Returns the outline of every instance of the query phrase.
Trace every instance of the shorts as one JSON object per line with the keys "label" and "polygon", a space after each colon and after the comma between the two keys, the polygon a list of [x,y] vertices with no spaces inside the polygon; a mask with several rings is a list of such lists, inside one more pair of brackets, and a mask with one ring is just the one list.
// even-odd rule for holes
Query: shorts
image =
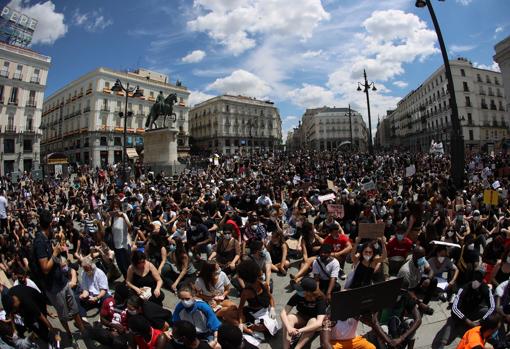
{"label": "shorts", "polygon": [[358,336],[350,340],[333,340],[331,341],[331,345],[332,349],[375,349],[376,347],[366,339],[364,337]]}
{"label": "shorts", "polygon": [[45,292],[48,298],[56,310],[59,318],[62,322],[66,322],[79,313],[79,308],[73,293],[70,287],[67,285],[56,293]]}

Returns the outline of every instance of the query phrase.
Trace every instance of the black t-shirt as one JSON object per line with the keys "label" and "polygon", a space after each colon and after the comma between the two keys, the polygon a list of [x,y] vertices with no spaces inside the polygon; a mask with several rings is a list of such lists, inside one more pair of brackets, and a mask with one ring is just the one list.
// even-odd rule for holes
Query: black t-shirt
{"label": "black t-shirt", "polygon": [[36,234],[33,245],[34,253],[34,260],[36,268],[36,275],[44,284],[44,288],[52,293],[56,293],[65,287],[67,283],[67,279],[63,272],[62,272],[60,264],[54,264],[52,268],[48,274],[44,275],[40,267],[39,260],[45,258],[49,260],[52,258],[53,250],[51,243],[43,232],[39,231]]}
{"label": "black t-shirt", "polygon": [[[27,324],[31,324],[37,321],[41,313],[46,315],[45,298],[42,294],[33,288],[28,286],[22,285],[17,285],[8,290],[8,297],[16,296],[20,301],[20,306],[17,312],[23,319]],[[7,313],[11,313],[13,309],[12,310],[10,306],[6,306],[9,302],[4,302],[4,306]]]}
{"label": "black t-shirt", "polygon": [[207,228],[204,224],[198,224],[195,230],[189,229],[187,233],[188,239],[190,246],[194,246],[195,245],[199,242],[201,242],[209,238],[210,234]]}
{"label": "black t-shirt", "polygon": [[303,297],[295,293],[286,304],[297,308],[299,314],[307,318],[317,317],[319,315],[325,315],[326,311],[326,302],[324,299],[320,299],[313,301],[308,301]]}
{"label": "black t-shirt", "polygon": [[158,329],[163,329],[165,322],[170,322],[172,318],[172,311],[165,309],[159,305],[150,301],[145,301],[142,308],[144,317],[150,322],[152,327]]}

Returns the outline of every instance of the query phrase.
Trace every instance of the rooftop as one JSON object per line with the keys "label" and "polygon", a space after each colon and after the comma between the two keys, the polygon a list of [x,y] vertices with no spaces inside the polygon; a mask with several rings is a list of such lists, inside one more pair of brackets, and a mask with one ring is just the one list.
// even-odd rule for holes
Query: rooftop
{"label": "rooftop", "polygon": [[2,49],[8,51],[28,57],[44,61],[48,63],[52,62],[51,61],[51,57],[43,55],[37,52],[30,49],[12,45],[2,42],[0,42],[0,49]]}

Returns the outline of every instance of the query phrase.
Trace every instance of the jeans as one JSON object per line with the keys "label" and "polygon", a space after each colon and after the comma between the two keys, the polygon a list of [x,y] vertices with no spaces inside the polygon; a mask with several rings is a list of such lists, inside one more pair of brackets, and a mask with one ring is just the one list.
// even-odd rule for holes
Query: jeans
{"label": "jeans", "polygon": [[127,273],[127,271],[129,267],[130,263],[130,256],[129,249],[120,248],[120,249],[115,248],[114,250],[116,262],[118,267],[122,274],[125,280]]}

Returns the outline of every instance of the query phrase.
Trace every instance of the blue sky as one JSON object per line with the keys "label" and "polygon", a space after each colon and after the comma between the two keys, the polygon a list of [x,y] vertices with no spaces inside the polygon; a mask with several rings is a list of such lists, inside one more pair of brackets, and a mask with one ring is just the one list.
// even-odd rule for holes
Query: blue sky
{"label": "blue sky", "polygon": [[[191,90],[191,103],[197,103],[209,97],[223,93],[235,93],[273,100],[279,108],[284,132],[296,126],[306,107],[351,105],[367,118],[365,96],[356,90],[357,82],[361,81],[363,68],[367,70],[369,80],[375,81],[378,91],[370,95],[374,129],[378,114],[382,117],[387,109],[394,108],[398,100],[416,87],[442,63],[436,37],[427,10],[415,8],[413,0],[147,0],[140,1],[122,0],[55,0],[49,1],[11,0],[8,4],[39,20],[32,48],[53,58],[46,91],[47,96],[74,79],[99,66],[122,70],[144,67],[166,73],[172,81],[179,79]],[[462,55],[483,68],[498,69],[492,59],[495,44],[510,34],[510,0],[432,0],[452,59]]]}

